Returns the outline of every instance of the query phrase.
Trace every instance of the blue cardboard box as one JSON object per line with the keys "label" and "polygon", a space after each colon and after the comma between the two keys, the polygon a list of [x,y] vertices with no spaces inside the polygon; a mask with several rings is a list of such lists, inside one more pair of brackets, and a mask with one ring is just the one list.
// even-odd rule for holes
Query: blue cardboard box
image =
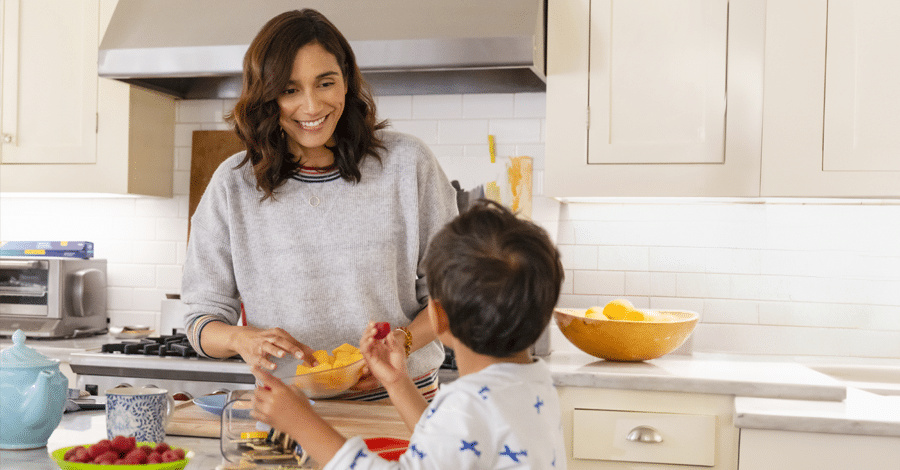
{"label": "blue cardboard box", "polygon": [[0,242],[0,256],[19,256],[50,257],[64,257],[88,259],[94,257],[94,246],[93,242],[83,241],[10,241],[8,242]]}

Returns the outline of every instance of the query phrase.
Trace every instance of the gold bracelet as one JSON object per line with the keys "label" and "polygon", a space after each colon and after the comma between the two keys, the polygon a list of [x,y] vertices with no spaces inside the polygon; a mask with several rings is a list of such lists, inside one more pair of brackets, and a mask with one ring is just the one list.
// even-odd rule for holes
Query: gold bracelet
{"label": "gold bracelet", "polygon": [[404,346],[406,355],[408,358],[411,352],[412,338],[411,332],[405,327],[399,327],[395,329],[404,333],[405,337],[405,341]]}

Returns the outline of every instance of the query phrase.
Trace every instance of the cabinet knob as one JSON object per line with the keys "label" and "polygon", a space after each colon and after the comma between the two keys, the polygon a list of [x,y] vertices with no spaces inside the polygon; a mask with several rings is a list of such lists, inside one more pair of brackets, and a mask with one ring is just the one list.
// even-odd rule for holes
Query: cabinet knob
{"label": "cabinet knob", "polygon": [[2,137],[3,142],[8,144],[11,143],[12,143],[13,139],[12,135],[8,134],[3,134]]}
{"label": "cabinet knob", "polygon": [[650,443],[660,443],[664,440],[656,429],[650,426],[645,426],[641,425],[631,430],[626,437],[626,440],[633,442]]}

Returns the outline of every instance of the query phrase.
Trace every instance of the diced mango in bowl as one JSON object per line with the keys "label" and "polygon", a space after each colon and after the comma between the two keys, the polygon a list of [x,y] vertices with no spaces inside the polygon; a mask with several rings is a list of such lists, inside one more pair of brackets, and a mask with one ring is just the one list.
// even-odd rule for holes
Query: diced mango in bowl
{"label": "diced mango in bowl", "polygon": [[345,343],[329,352],[321,350],[314,351],[313,355],[319,363],[317,366],[311,367],[302,363],[297,366],[296,375],[302,375],[313,372],[338,368],[351,364],[364,358],[361,353],[355,346]]}
{"label": "diced mango in bowl", "polygon": [[295,376],[284,380],[302,391],[310,398],[326,398],[338,395],[353,386],[361,377],[365,362],[361,353],[356,347],[345,343],[329,352],[322,350],[315,351],[313,355],[319,364],[313,368],[301,362],[297,367]]}

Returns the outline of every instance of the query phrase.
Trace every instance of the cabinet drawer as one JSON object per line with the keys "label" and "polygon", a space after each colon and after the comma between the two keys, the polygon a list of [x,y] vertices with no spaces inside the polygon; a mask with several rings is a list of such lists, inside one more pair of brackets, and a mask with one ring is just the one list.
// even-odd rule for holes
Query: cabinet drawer
{"label": "cabinet drawer", "polygon": [[[580,459],[710,466],[715,465],[716,425],[716,416],[666,413],[580,409],[575,408],[573,416],[573,458]],[[655,432],[661,438],[661,442],[644,442],[628,439],[629,434],[641,427],[653,429],[644,434]]]}

